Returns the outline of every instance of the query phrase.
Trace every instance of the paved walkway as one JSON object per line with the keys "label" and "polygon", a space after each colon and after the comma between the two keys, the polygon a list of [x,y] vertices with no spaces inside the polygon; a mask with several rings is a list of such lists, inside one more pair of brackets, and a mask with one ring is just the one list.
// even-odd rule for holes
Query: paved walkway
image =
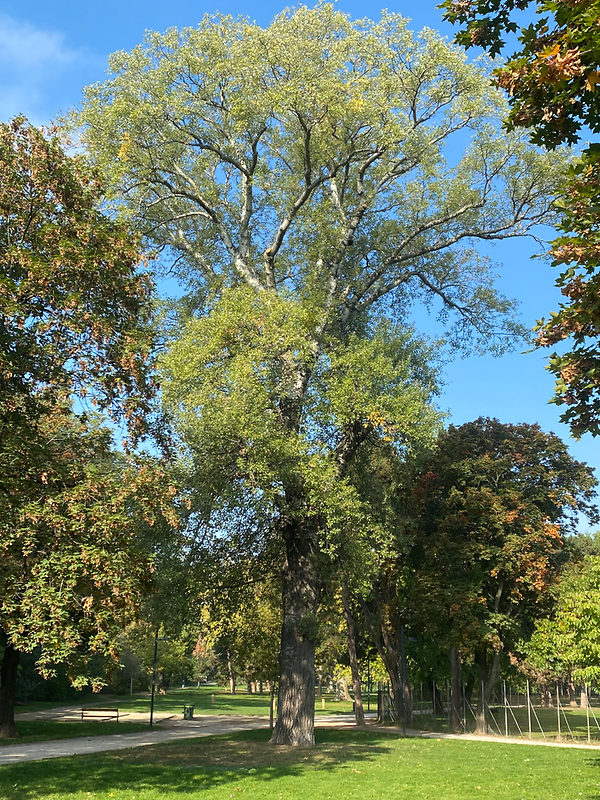
{"label": "paved walkway", "polygon": [[237,716],[207,716],[190,721],[176,720],[168,720],[161,725],[143,732],[106,735],[1,746],[0,751],[0,765],[29,761],[41,760],[90,753],[118,750],[150,745],[159,743],[267,727],[269,723],[268,718]]}
{"label": "paved walkway", "polygon": [[[126,749],[185,739],[208,736],[269,727],[269,717],[231,715],[204,715],[187,722],[180,718],[164,717],[160,725],[144,732],[126,733],[0,746],[0,765],[48,759],[83,754]],[[354,727],[353,718],[348,715],[329,715],[315,718],[317,727]],[[61,709],[53,709],[47,712],[30,712],[26,714],[16,715],[17,719],[36,718],[71,719],[69,706]],[[140,715],[132,714],[128,719],[139,717],[148,722],[148,715]]]}
{"label": "paved walkway", "polygon": [[[0,765],[57,758],[75,755],[120,750],[180,740],[269,727],[268,717],[242,716],[205,715],[186,722],[179,717],[162,717],[160,725],[143,732],[117,734],[0,746]],[[407,737],[442,739],[454,739],[473,741],[592,750],[600,750],[600,745],[595,745],[491,736],[477,736],[473,734],[454,734],[406,730]],[[32,712],[16,715],[18,719],[50,718],[55,719],[73,719],[81,708],[67,706],[40,712]],[[339,715],[316,716],[315,721],[316,727],[355,728],[352,715]],[[401,730],[395,727],[379,726],[370,719],[367,729],[374,732],[383,732],[394,735],[402,735]],[[148,721],[148,714],[132,714],[128,717],[133,721]]]}

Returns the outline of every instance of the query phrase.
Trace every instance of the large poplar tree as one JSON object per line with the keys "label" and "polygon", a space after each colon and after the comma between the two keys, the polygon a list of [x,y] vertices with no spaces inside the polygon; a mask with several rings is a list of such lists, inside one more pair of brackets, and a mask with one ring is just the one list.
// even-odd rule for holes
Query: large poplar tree
{"label": "large poplar tree", "polygon": [[326,4],[282,13],[267,28],[229,17],[205,17],[197,27],[151,34],[133,52],[112,55],[108,80],[87,89],[82,109],[74,117],[93,160],[111,181],[114,196],[151,241],[173,256],[171,269],[190,287],[190,298],[179,318],[178,338],[165,361],[164,397],[184,437],[205,498],[239,510],[221,518],[222,531],[247,530],[259,540],[280,542],[284,555],[280,693],[274,743],[313,743],[314,651],[320,558],[334,557],[341,537],[358,530],[365,516],[347,473],[351,461],[365,440],[390,439],[399,450],[432,430],[435,424],[426,404],[433,387],[417,346],[402,328],[413,305],[433,305],[441,314],[452,343],[500,350],[515,332],[510,303],[494,291],[488,263],[474,250],[477,242],[522,235],[551,216],[551,202],[564,157],[537,152],[517,136],[499,133],[503,102],[482,69],[429,29],[414,37],[401,16],[385,13],[380,21],[354,20]]}

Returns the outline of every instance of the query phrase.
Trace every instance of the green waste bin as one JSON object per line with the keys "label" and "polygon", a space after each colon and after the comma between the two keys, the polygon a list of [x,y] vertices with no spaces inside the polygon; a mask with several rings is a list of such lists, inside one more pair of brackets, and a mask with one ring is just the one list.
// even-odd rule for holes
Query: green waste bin
{"label": "green waste bin", "polygon": [[184,705],[183,715],[183,719],[186,720],[191,720],[193,719],[194,711],[194,706],[192,705]]}

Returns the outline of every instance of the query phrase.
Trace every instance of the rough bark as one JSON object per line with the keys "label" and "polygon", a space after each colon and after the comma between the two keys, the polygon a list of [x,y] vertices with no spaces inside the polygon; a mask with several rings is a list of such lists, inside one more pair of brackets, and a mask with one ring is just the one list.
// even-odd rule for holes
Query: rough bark
{"label": "rough bark", "polygon": [[16,688],[20,652],[13,647],[9,643],[5,643],[4,653],[2,663],[0,670],[0,738],[18,738],[19,734],[15,725],[14,715]]}
{"label": "rough bark", "polygon": [[318,583],[316,561],[316,533],[292,520],[283,526],[283,537],[286,548],[286,562],[283,578],[283,617],[280,659],[280,679],[278,697],[277,718],[271,739],[271,744],[294,745],[314,745],[315,662],[315,645],[317,630]]}
{"label": "rough bark", "polygon": [[452,731],[457,732],[462,732],[461,703],[461,664],[457,648],[451,648],[450,652],[451,680],[450,705],[450,723]]}
{"label": "rough bark", "polygon": [[545,684],[540,686],[541,702],[541,706],[547,708],[552,708],[554,704],[553,703],[553,698],[552,693],[548,685]]}
{"label": "rough bark", "polygon": [[365,720],[356,647],[355,626],[350,604],[350,594],[344,581],[342,584],[342,602],[347,631],[348,649],[352,677],[354,700],[354,705],[355,721],[357,726],[365,726]]}

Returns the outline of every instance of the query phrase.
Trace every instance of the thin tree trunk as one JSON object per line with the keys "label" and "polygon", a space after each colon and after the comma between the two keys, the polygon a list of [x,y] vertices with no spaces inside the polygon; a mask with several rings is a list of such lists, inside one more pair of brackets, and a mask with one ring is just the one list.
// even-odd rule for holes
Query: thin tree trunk
{"label": "thin tree trunk", "polygon": [[370,629],[373,642],[383,662],[389,677],[392,690],[397,721],[402,722],[402,697],[400,675],[400,666],[398,655],[393,647],[381,613],[379,599],[375,587],[373,587],[374,596],[378,610],[377,617],[377,623],[373,620],[373,616],[364,599],[359,597],[360,604]]}
{"label": "thin tree trunk", "polygon": [[280,658],[280,678],[278,698],[277,718],[270,743],[286,745],[314,745],[315,663],[315,645],[317,630],[318,579],[315,554],[316,548],[316,536],[314,531],[301,529],[296,522],[290,521],[282,530],[287,556],[283,577],[283,617]]}
{"label": "thin tree trunk", "polygon": [[229,650],[227,650],[227,664],[229,677],[230,691],[231,695],[236,693],[236,676],[233,667],[232,663],[231,654]]}
{"label": "thin tree trunk", "polygon": [[452,731],[457,732],[462,732],[461,699],[461,667],[460,660],[457,648],[453,647],[450,651],[451,679],[450,706],[450,722]]}
{"label": "thin tree trunk", "polygon": [[347,631],[348,649],[352,678],[354,698],[354,705],[355,721],[357,726],[365,726],[365,720],[361,689],[356,646],[354,619],[351,612],[349,591],[344,581],[342,584],[342,602]]}
{"label": "thin tree trunk", "polygon": [[575,687],[570,673],[569,673],[567,685],[568,689],[569,697],[569,704],[573,707],[577,707],[577,703]]}
{"label": "thin tree trunk", "polygon": [[7,642],[5,646],[4,654],[0,671],[0,738],[18,738],[19,734],[15,725],[14,714],[15,700],[18,668],[20,652]]}
{"label": "thin tree trunk", "polygon": [[486,654],[485,650],[481,650],[477,655],[478,673],[479,677],[477,694],[476,723],[475,733],[480,735],[488,733],[488,725],[486,704],[485,681],[487,677],[486,658]]}

